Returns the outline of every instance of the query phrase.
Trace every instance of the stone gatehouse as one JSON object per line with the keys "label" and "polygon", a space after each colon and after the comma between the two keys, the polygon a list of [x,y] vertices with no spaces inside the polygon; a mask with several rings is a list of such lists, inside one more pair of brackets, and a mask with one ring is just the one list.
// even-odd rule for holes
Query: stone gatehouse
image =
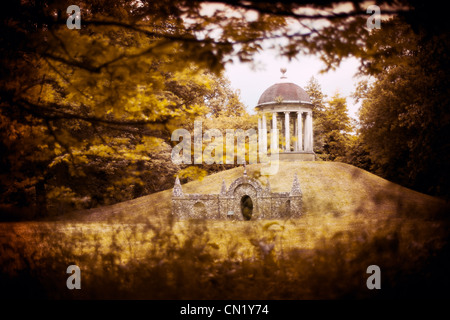
{"label": "stone gatehouse", "polygon": [[177,176],[173,190],[172,201],[172,214],[176,217],[182,219],[192,218],[209,219],[227,219],[246,220],[271,219],[293,217],[299,217],[302,212],[302,194],[297,176],[298,175],[294,175],[293,184],[290,192],[281,192],[277,193],[271,192],[269,181],[264,189],[258,180],[248,177],[244,170],[244,175],[232,182],[228,189],[223,180],[220,194],[184,194],[178,177]]}

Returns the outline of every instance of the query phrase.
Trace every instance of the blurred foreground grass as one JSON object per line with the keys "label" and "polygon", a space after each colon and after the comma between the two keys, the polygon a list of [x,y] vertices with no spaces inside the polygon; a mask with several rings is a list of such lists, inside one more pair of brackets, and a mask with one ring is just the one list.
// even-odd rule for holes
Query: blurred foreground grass
{"label": "blurred foreground grass", "polygon": [[[27,298],[134,299],[294,299],[339,298],[448,297],[450,261],[446,219],[366,219],[356,218],[352,221],[342,222],[346,218],[329,216],[323,219],[317,216],[297,220],[248,222],[206,221],[151,221],[124,224],[91,222],[79,223],[50,222],[32,223],[9,223],[1,225],[0,286],[5,297]],[[382,290],[368,290],[366,286],[366,268],[373,263],[381,267]],[[67,267],[74,264],[81,268],[81,290],[66,289]]]}
{"label": "blurred foreground grass", "polygon": [[[170,190],[116,205],[68,215],[59,221],[4,223],[0,224],[0,285],[2,297],[13,298],[88,299],[329,299],[356,298],[448,298],[450,283],[449,218],[442,201],[401,187],[346,164],[318,163],[283,164],[278,175],[269,180],[274,191],[288,191],[292,182],[293,172],[297,172],[303,190],[305,211],[302,218],[291,220],[235,221],[176,221],[170,218]],[[183,185],[184,192],[218,192],[222,178],[229,184],[242,173],[241,167],[207,177],[202,181]],[[381,268],[381,290],[370,290],[366,288],[367,267],[374,264]],[[67,267],[74,264],[81,268],[81,290],[67,290]],[[258,176],[258,166],[249,166],[249,174],[264,182],[266,178]]]}

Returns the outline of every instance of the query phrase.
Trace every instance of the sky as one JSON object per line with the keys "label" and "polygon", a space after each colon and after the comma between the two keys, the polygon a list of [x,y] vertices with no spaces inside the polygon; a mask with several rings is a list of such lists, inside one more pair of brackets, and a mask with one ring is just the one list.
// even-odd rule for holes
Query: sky
{"label": "sky", "polygon": [[[304,88],[311,77],[314,76],[318,81],[321,86],[323,92],[329,99],[338,91],[342,96],[347,98],[347,103],[350,117],[357,118],[356,113],[360,105],[351,98],[351,94],[355,91],[356,85],[361,79],[354,77],[358,70],[359,62],[354,58],[347,59],[341,62],[340,67],[335,70],[324,73],[319,72],[325,68],[325,64],[320,60],[318,56],[307,55],[297,56],[297,58],[290,61],[286,58],[279,56],[275,49],[269,49],[274,44],[280,44],[286,41],[286,39],[275,39],[265,41],[261,44],[264,49],[259,53],[254,56],[254,64],[246,63],[234,62],[234,64],[226,64],[225,69],[225,74],[229,79],[233,88],[240,90],[241,100],[246,106],[248,111],[252,114],[259,98],[266,89],[280,80],[281,73],[279,68],[287,68],[286,76],[288,80]],[[202,13],[210,16],[214,15],[216,10],[228,10],[227,13],[231,16],[244,14],[247,19],[253,20],[258,17],[251,11],[241,12],[228,8],[222,4],[208,4],[203,6]],[[345,11],[353,8],[350,3],[338,4],[334,11]],[[302,27],[294,18],[288,21],[291,30],[297,31]],[[324,23],[319,20],[311,22],[311,27],[318,28]],[[256,69],[251,66],[256,64]]]}
{"label": "sky", "polygon": [[280,80],[281,73],[280,68],[285,67],[287,70],[286,75],[288,80],[304,88],[311,77],[314,76],[318,81],[321,86],[323,92],[329,99],[338,91],[343,96],[347,98],[347,103],[349,110],[349,114],[352,118],[356,118],[355,114],[359,107],[350,96],[354,92],[357,83],[360,79],[355,76],[360,63],[354,58],[344,60],[336,70],[321,74],[320,71],[325,68],[325,64],[316,56],[298,56],[296,59],[289,62],[287,58],[278,57],[275,51],[268,50],[255,55],[254,61],[257,67],[252,69],[252,64],[248,63],[235,63],[226,65],[226,75],[229,79],[233,88],[240,90],[241,100],[247,107],[248,111],[253,114],[255,107],[260,96],[266,89]]}

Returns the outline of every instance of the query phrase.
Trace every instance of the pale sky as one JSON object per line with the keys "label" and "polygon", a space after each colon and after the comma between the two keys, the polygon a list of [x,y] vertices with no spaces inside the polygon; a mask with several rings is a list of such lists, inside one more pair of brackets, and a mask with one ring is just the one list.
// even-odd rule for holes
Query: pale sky
{"label": "pale sky", "polygon": [[236,63],[226,65],[226,75],[229,79],[233,88],[241,91],[241,101],[246,105],[249,112],[254,114],[254,109],[259,98],[265,89],[279,81],[281,75],[280,68],[287,67],[286,75],[288,80],[304,88],[311,77],[314,76],[318,81],[321,86],[323,93],[330,99],[337,90],[341,95],[347,98],[347,103],[349,110],[349,115],[354,118],[359,105],[356,105],[351,96],[359,79],[355,77],[359,64],[357,60],[353,58],[344,60],[338,69],[321,74],[320,71],[325,68],[324,64],[318,57],[312,56],[300,56],[296,59],[289,62],[288,59],[277,57],[276,52],[270,51],[266,51],[255,56],[254,60],[258,66],[255,71],[251,64]]}
{"label": "pale sky", "polygon": [[[264,50],[254,56],[254,63],[257,67],[256,69],[252,68],[252,64],[235,62],[236,63],[226,65],[226,76],[230,79],[232,87],[241,91],[241,101],[246,105],[249,112],[254,114],[254,108],[259,98],[265,89],[279,81],[281,75],[280,68],[285,67],[287,71],[286,75],[288,80],[304,88],[311,77],[314,76],[318,81],[321,86],[323,93],[330,99],[336,91],[340,92],[341,96],[346,97],[350,117],[356,118],[355,114],[359,107],[350,96],[354,92],[357,83],[360,79],[354,77],[357,71],[359,64],[355,58],[349,59],[343,61],[338,69],[322,74],[319,72],[325,68],[324,63],[316,56],[299,56],[295,59],[289,62],[287,58],[283,58],[279,57],[275,49],[269,49],[272,45],[286,42],[286,39],[281,39],[275,40],[266,40],[261,44]],[[203,6],[202,13],[211,16],[215,14],[216,10],[226,10],[228,15],[245,15],[247,19],[253,20],[257,17],[256,13],[251,11],[240,11],[229,8],[223,4],[207,4]],[[297,20],[293,19],[288,19],[288,24],[291,31],[298,32],[303,26],[299,24]],[[335,12],[347,11],[353,7],[350,3],[342,3],[335,6]],[[301,21],[315,28],[319,28],[325,22],[320,21]],[[310,10],[308,7],[303,10]],[[212,36],[213,32],[208,36]]]}

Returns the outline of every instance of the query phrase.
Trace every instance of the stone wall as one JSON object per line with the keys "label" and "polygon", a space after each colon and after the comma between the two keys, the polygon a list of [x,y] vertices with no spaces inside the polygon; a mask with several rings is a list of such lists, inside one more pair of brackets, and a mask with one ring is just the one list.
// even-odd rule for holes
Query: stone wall
{"label": "stone wall", "polygon": [[244,220],[241,207],[241,201],[246,196],[250,197],[253,208],[250,220],[269,219],[296,217],[300,217],[302,210],[302,195],[297,177],[295,176],[291,192],[272,193],[269,184],[264,190],[259,181],[244,175],[233,182],[227,190],[224,182],[220,194],[184,194],[177,178],[174,188],[172,199],[172,213],[176,218],[183,219],[193,218],[210,219],[227,219]]}

